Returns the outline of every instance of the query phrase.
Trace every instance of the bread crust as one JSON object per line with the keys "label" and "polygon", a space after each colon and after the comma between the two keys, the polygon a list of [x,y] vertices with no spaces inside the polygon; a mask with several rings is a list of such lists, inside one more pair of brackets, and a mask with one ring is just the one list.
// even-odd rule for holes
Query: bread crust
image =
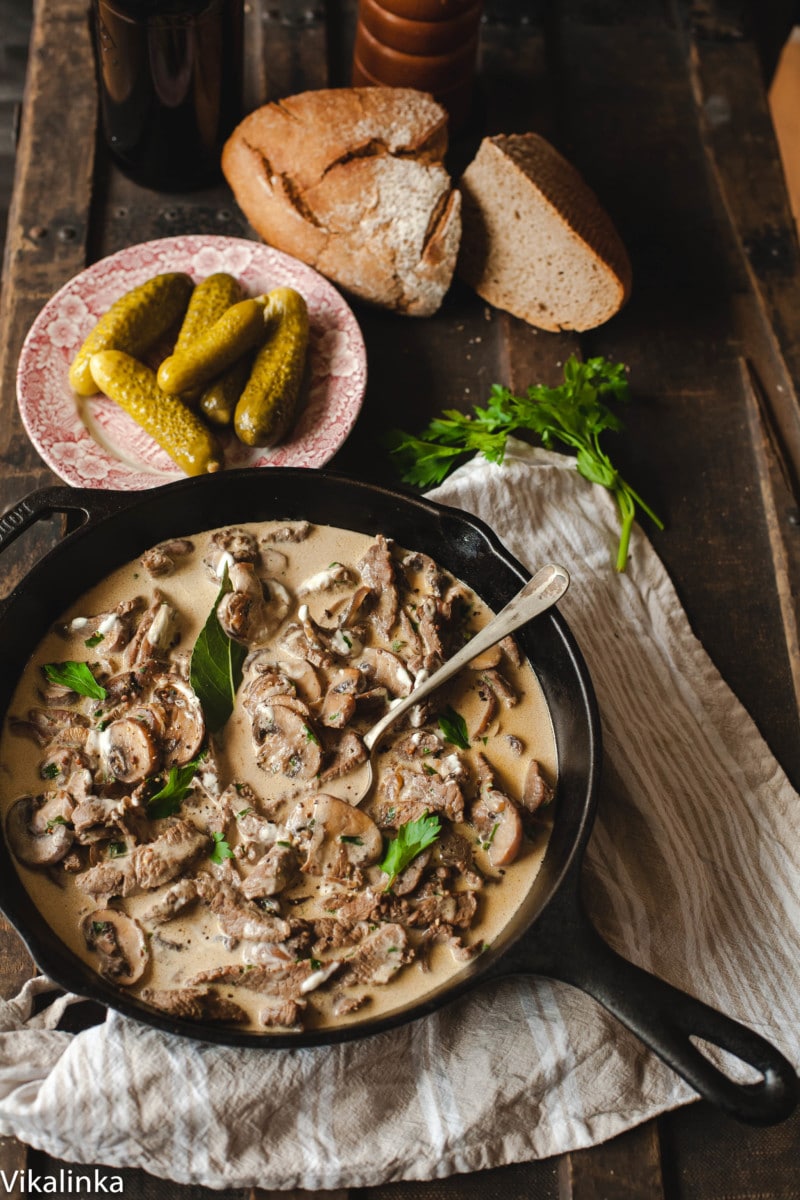
{"label": "bread crust", "polygon": [[413,315],[428,315],[437,310],[453,276],[460,237],[460,199],[442,162],[447,144],[447,113],[428,95],[412,89],[378,88],[343,88],[302,93],[254,110],[235,130],[223,149],[222,168],[237,200],[253,228],[267,242],[307,262],[361,299]]}
{"label": "bread crust", "polygon": [[533,133],[483,139],[477,155],[461,177],[464,229],[457,271],[484,299],[541,329],[582,331],[596,327],[614,316],[628,299],[633,281],[628,254],[611,220],[577,170],[544,139]]}

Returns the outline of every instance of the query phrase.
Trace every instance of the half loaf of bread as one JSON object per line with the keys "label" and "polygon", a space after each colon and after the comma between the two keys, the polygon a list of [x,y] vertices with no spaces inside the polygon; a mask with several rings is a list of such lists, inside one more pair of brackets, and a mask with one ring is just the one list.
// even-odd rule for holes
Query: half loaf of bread
{"label": "half loaf of bread", "polygon": [[266,242],[303,260],[359,298],[409,314],[423,316],[436,312],[453,276],[460,237],[460,199],[442,162],[447,145],[447,114],[429,95],[409,88],[368,88],[323,89],[294,95],[255,110],[238,125],[224,147],[221,166],[238,202],[252,226]]}
{"label": "half loaf of bread", "polygon": [[485,138],[461,180],[464,226],[458,272],[488,302],[545,330],[588,330],[605,322],[622,307],[631,289],[631,268],[626,250],[606,212],[578,172],[544,138],[533,133]]}

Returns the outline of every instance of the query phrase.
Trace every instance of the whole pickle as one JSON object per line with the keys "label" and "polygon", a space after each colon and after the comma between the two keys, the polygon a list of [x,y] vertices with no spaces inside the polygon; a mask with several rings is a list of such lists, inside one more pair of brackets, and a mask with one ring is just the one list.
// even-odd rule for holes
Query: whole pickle
{"label": "whole pickle", "polygon": [[242,288],[238,281],[228,273],[220,272],[206,277],[194,287],[172,354],[183,352],[197,337],[208,329],[224,312],[242,299]]}
{"label": "whole pickle", "polygon": [[197,475],[221,470],[222,456],[214,436],[198,417],[177,396],[165,394],[158,388],[154,371],[123,351],[108,350],[92,355],[92,372],[102,392],[117,403],[145,430],[188,475]]}
{"label": "whole pickle", "polygon": [[121,296],[99,320],[84,342],[69,369],[69,381],[73,390],[82,397],[97,393],[98,387],[91,373],[90,362],[92,355],[105,350],[117,349],[138,357],[158,340],[185,312],[193,286],[191,278],[184,273],[164,273],[154,277]]}
{"label": "whole pickle", "polygon": [[233,364],[203,391],[199,403],[199,410],[206,420],[216,425],[227,426],[231,424],[237,403],[249,376],[253,362],[253,355],[251,351]]}
{"label": "whole pickle", "polygon": [[234,425],[237,436],[247,445],[263,447],[272,445],[284,435],[295,416],[307,350],[309,330],[307,306],[302,296],[292,288],[280,287],[268,293],[266,315],[268,323],[274,325],[273,332],[256,356],[250,375],[235,410]]}
{"label": "whole pickle", "polygon": [[263,341],[265,334],[264,310],[266,298],[262,296],[241,301],[231,307],[182,351],[171,355],[160,364],[157,377],[158,386],[165,392],[177,394],[205,386],[250,349],[254,348]]}

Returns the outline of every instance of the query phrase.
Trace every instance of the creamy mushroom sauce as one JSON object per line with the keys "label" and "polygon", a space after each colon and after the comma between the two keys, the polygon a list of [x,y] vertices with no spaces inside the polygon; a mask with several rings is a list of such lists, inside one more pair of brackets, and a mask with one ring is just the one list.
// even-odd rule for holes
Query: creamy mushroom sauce
{"label": "creamy mushroom sauce", "polygon": [[[511,642],[482,668],[465,670],[399,729],[390,731],[376,756],[377,785],[362,807],[380,826],[381,857],[402,819],[463,802],[463,821],[440,816],[443,834],[430,851],[416,859],[388,892],[369,837],[330,829],[316,850],[311,797],[356,795],[363,771],[356,765],[334,778],[324,778],[338,739],[374,725],[393,696],[385,691],[386,664],[395,694],[438,658],[430,646],[436,630],[449,626],[450,651],[492,615],[477,595],[423,558],[357,532],[277,522],[241,527],[257,544],[255,573],[239,585],[265,591],[265,607],[243,605],[250,656],[231,717],[218,735],[201,737],[205,755],[177,815],[148,821],[146,799],[166,780],[166,765],[196,753],[197,728],[170,742],[150,710],[167,705],[163,682],[157,704],[150,689],[153,672],[188,675],[190,652],[216,599],[225,565],[233,579],[238,543],[229,531],[213,531],[172,544],[118,570],[74,604],[41,642],[17,688],[0,741],[3,825],[14,850],[9,813],[21,795],[38,798],[24,818],[38,828],[38,847],[55,836],[70,844],[59,862],[18,869],[30,898],[65,944],[96,971],[165,1010],[200,1020],[235,1020],[243,1029],[309,1028],[355,1021],[403,1007],[443,984],[498,935],[530,888],[546,849],[557,766],[553,731],[541,689],[528,662],[516,662]],[[172,828],[194,837],[183,872],[154,887],[121,895],[112,872],[129,864],[138,843],[156,841]],[[100,682],[121,677],[133,661],[146,683],[138,697],[117,703],[51,693],[41,664],[85,659]],[[112,782],[109,721],[127,718],[149,726],[158,761],[137,765],[135,744],[112,759],[119,776],[154,771],[144,782]],[[447,741],[438,719],[449,707],[464,718],[470,739],[467,751]],[[286,721],[315,753],[307,764],[281,747]],[[396,614],[380,580],[388,564],[400,587]],[[87,823],[84,804],[105,796],[105,824]],[[315,637],[332,666],[314,667],[302,659]],[[168,920],[158,910],[183,887],[189,902]],[[199,714],[191,690],[178,688],[177,703],[187,720]],[[86,880],[109,868],[110,890],[85,891]],[[70,712],[88,717],[89,730],[70,737]],[[246,884],[269,854],[266,888]],[[214,863],[210,853],[223,837],[233,856]],[[112,923],[127,913],[133,944]],[[375,648],[389,653],[375,680]],[[354,712],[344,727],[339,694]],[[37,733],[35,713],[55,714]],[[329,682],[347,685],[325,700]],[[436,790],[435,804],[425,799],[427,783]],[[168,608],[152,605],[157,588]],[[77,740],[77,755],[63,748]]]}

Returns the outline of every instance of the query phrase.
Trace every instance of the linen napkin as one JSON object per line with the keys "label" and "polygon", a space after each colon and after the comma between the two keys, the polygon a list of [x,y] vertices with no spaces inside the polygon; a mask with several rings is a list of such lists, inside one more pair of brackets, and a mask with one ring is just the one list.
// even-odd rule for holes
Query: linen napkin
{"label": "linen napkin", "polygon": [[[586,995],[559,983],[537,978],[488,985],[443,1011],[372,1039],[331,1047],[266,1052],[223,1048],[172,1037],[111,1013],[104,1024],[75,1035],[54,1029],[58,1011],[31,1018],[33,985],[0,1010],[0,1134],[12,1134],[62,1160],[143,1168],[159,1177],[213,1187],[336,1189],[407,1179],[428,1179],[542,1157],[593,1144],[692,1098],[694,1092]],[[512,442],[502,468],[473,459],[435,493],[436,498],[482,516],[530,570],[553,558],[569,568],[573,584],[560,606],[584,653],[598,694],[605,741],[605,771],[599,816],[588,849],[586,868],[592,915],[601,931],[620,953],[758,1030],[800,1065],[800,993],[789,985],[800,959],[800,802],[753,724],[695,639],[664,569],[641,531],[635,529],[627,573],[612,569],[619,527],[611,496],[577,476],[572,459]]]}

